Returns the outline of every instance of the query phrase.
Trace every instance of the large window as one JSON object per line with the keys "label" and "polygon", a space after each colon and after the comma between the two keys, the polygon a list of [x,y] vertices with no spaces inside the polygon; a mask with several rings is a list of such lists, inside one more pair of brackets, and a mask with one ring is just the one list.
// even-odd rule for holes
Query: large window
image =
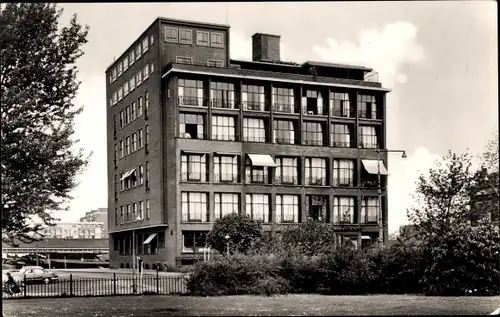
{"label": "large window", "polygon": [[303,134],[303,144],[306,145],[323,145],[324,136],[323,135],[323,127],[321,123],[313,122],[304,122],[303,129],[304,127]]}
{"label": "large window", "polygon": [[322,95],[320,91],[314,90],[310,90],[304,89],[302,99],[302,104],[303,114],[312,115],[324,115],[324,108]]}
{"label": "large window", "polygon": [[376,197],[363,197],[361,203],[362,201],[361,208],[361,223],[377,223],[378,221],[378,209],[379,211],[378,204],[378,198]]}
{"label": "large window", "polygon": [[273,111],[277,112],[290,113],[295,113],[294,90],[289,88],[272,87],[272,103]]}
{"label": "large window", "polygon": [[203,106],[203,82],[199,80],[179,79],[178,83],[179,83],[178,89],[179,101],[179,105],[190,106]]}
{"label": "large window", "polygon": [[222,155],[216,154],[214,157],[214,182],[239,182],[239,172],[238,155]]}
{"label": "large window", "polygon": [[377,132],[375,127],[371,126],[360,126],[360,147],[363,148],[379,148]]}
{"label": "large window", "polygon": [[354,186],[354,161],[350,160],[339,160],[335,159],[333,163],[333,186]]}
{"label": "large window", "polygon": [[264,119],[250,118],[244,118],[243,121],[244,137],[244,141],[255,142],[266,142],[266,131],[264,121]]}
{"label": "large window", "polygon": [[378,118],[378,113],[377,108],[376,97],[372,95],[359,95],[358,98],[358,106],[359,114],[361,118],[376,119]]}
{"label": "large window", "polygon": [[198,253],[204,251],[206,247],[206,237],[208,233],[208,231],[182,231],[183,239],[183,248],[182,252]]}
{"label": "large window", "polygon": [[133,133],[132,136],[131,151],[132,153],[136,151],[137,151],[138,147],[137,146],[137,134],[135,133]]}
{"label": "large window", "polygon": [[246,194],[246,214],[256,221],[261,221],[266,223],[271,221],[270,220],[269,197],[269,195],[265,194]]}
{"label": "large window", "polygon": [[179,43],[188,44],[192,44],[192,30],[184,29],[179,29]]}
{"label": "large window", "polygon": [[223,35],[222,33],[212,32],[211,35],[211,47],[223,47]]}
{"label": "large window", "polygon": [[265,107],[265,99],[264,86],[250,85],[242,85],[242,99],[241,99],[244,111],[245,110],[268,111]]}
{"label": "large window", "polygon": [[334,223],[354,223],[355,203],[355,199],[351,197],[334,197],[333,202],[334,208]]}
{"label": "large window", "polygon": [[212,137],[214,140],[218,140],[235,141],[235,122],[234,117],[224,116],[212,116]]}
{"label": "large window", "polygon": [[343,124],[332,124],[331,129],[331,146],[336,147],[351,147],[352,142],[351,141],[351,134],[349,125]]}
{"label": "large window", "polygon": [[183,153],[181,156],[181,181],[186,181],[207,182],[207,166],[206,162],[207,154],[201,154]]}
{"label": "large window", "polygon": [[300,221],[299,204],[299,195],[276,195],[276,223],[298,223],[302,221]]}
{"label": "large window", "polygon": [[208,212],[207,193],[193,192],[181,192],[181,199],[182,221],[185,222],[209,222]]}
{"label": "large window", "polygon": [[268,184],[270,183],[269,176],[269,167],[265,166],[256,166],[252,165],[251,161],[248,157],[246,160],[245,175],[245,182],[248,183],[259,183]]}
{"label": "large window", "polygon": [[199,31],[197,31],[196,36],[196,42],[198,46],[209,46],[209,32]]}
{"label": "large window", "polygon": [[330,95],[330,110],[331,116],[340,117],[353,117],[352,111],[351,110],[349,98],[349,94],[345,93],[331,92]]}
{"label": "large window", "polygon": [[327,160],[324,158],[305,158],[305,171],[306,185],[310,185],[327,186]]}
{"label": "large window", "polygon": [[238,214],[239,210],[239,194],[227,193],[214,193],[215,207],[215,219],[223,218],[225,216],[233,213]]}
{"label": "large window", "polygon": [[217,108],[226,108],[233,109],[237,107],[235,107],[234,88],[234,84],[230,83],[218,82],[210,82],[210,98],[212,107]]}
{"label": "large window", "polygon": [[277,144],[295,144],[295,132],[294,121],[284,120],[275,120],[274,123],[274,127],[273,131],[274,141]]}
{"label": "large window", "polygon": [[289,184],[298,185],[299,181],[298,166],[298,158],[286,157],[277,157],[275,160],[277,166],[275,172],[275,184]]}
{"label": "large window", "polygon": [[202,115],[196,114],[190,114],[180,113],[179,118],[180,126],[179,124],[180,132],[180,138],[204,139],[204,119]]}
{"label": "large window", "polygon": [[178,30],[177,28],[165,27],[165,41],[168,42],[172,42],[177,43],[178,41]]}

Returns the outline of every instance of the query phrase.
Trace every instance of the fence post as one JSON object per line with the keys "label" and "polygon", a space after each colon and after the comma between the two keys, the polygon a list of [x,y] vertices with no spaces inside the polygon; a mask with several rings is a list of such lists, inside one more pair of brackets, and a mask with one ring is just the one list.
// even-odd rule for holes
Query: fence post
{"label": "fence post", "polygon": [[113,273],[113,294],[116,295],[116,273]]}
{"label": "fence post", "polygon": [[159,272],[160,271],[156,270],[156,284],[157,294],[160,294],[159,289]]}
{"label": "fence post", "polygon": [[73,296],[73,281],[72,274],[70,274],[70,296]]}
{"label": "fence post", "polygon": [[25,293],[27,293],[26,290],[27,285],[26,280],[26,276],[25,274],[23,278],[23,282],[24,288],[23,286],[24,292],[24,296],[25,298],[27,294]]}

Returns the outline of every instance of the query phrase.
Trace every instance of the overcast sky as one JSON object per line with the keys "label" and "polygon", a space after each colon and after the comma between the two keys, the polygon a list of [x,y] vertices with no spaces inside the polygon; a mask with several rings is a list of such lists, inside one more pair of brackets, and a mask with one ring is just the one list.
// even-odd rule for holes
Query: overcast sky
{"label": "overcast sky", "polygon": [[391,154],[389,161],[389,231],[393,231],[406,222],[406,210],[412,202],[410,195],[419,174],[428,170],[436,160],[448,151],[463,152],[468,148],[471,154],[480,154],[498,126],[497,71],[497,1],[436,1],[380,2],[365,2],[275,3],[111,3],[107,4],[75,3],[60,4],[65,9],[62,22],[66,24],[73,13],[77,13],[80,23],[90,25],[89,41],[84,47],[85,54],[79,61],[81,88],[75,103],[84,106],[84,110],[77,120],[75,130],[81,146],[88,152],[94,152],[89,168],[79,179],[80,184],[75,191],[70,211],[55,215],[66,221],[76,220],[90,209],[107,206],[106,125],[105,68],[117,57],[159,16],[225,24],[231,25],[231,58],[251,60],[251,36],[257,32],[281,34],[282,60],[299,62],[309,60],[356,64],[373,67],[377,71],[384,86],[392,89],[387,101],[388,129],[388,149],[406,149],[409,158],[403,161],[398,154]]}

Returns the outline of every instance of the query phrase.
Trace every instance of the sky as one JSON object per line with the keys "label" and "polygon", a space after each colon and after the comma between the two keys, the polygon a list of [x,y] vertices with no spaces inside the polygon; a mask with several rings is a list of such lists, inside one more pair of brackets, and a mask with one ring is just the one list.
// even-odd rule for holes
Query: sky
{"label": "sky", "polygon": [[406,149],[408,158],[403,160],[399,154],[389,154],[389,233],[406,223],[406,209],[411,206],[416,179],[450,150],[459,153],[467,150],[474,155],[482,153],[493,132],[498,130],[498,96],[497,5],[496,1],[425,1],[385,2],[365,2],[195,3],[67,3],[58,5],[64,9],[61,23],[67,24],[72,14],[76,12],[80,23],[89,25],[88,43],[83,47],[85,54],[78,62],[81,85],[75,103],[85,109],[75,122],[75,136],[86,153],[93,152],[89,166],[79,177],[68,212],[53,214],[64,221],[75,221],[91,209],[107,206],[106,120],[105,69],[159,16],[231,25],[230,58],[251,60],[251,36],[258,32],[281,35],[281,60],[300,62],[308,60],[354,64],[371,67],[378,72],[383,86],[392,89],[387,98],[387,149]]}

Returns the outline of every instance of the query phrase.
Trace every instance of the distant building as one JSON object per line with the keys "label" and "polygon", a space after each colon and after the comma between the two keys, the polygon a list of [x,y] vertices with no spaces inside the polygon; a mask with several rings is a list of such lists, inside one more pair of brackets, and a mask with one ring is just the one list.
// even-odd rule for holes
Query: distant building
{"label": "distant building", "polygon": [[104,224],[102,230],[102,237],[107,239],[108,235],[108,209],[106,208],[97,208],[99,209],[92,210],[86,213],[84,217],[80,218],[79,222],[99,222]]}
{"label": "distant building", "polygon": [[42,231],[46,238],[53,239],[104,239],[103,232],[106,228],[104,222],[93,222],[64,222],[56,223],[55,226],[46,227]]}

